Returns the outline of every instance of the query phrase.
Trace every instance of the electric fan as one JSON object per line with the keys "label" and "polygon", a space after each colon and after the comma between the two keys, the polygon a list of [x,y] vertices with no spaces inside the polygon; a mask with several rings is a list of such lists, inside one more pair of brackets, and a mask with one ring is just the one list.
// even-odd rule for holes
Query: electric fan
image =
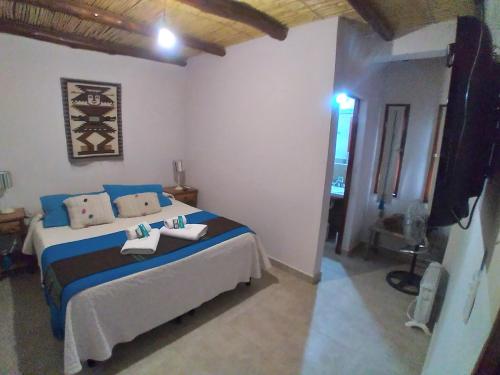
{"label": "electric fan", "polygon": [[404,239],[407,245],[398,251],[412,255],[410,270],[406,271],[398,270],[389,272],[386,277],[387,282],[394,288],[404,293],[412,295],[418,295],[421,278],[415,271],[417,259],[418,256],[428,251],[428,241],[426,235],[428,213],[425,204],[419,201],[414,201],[408,208],[404,217],[403,228]]}

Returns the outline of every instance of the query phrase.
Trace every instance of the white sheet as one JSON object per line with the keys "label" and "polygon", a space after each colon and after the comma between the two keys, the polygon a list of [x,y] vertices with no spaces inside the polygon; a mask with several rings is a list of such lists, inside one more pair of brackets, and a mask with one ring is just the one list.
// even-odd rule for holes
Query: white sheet
{"label": "white sheet", "polygon": [[[92,359],[101,361],[110,358],[112,349],[117,343],[130,341],[137,336],[181,315],[224,292],[235,288],[238,283],[261,277],[261,269],[270,267],[270,263],[258,239],[254,234],[246,233],[181,260],[99,285],[81,292],[73,297],[67,305],[64,347],[64,372],[70,374],[78,373],[82,368],[81,361]],[[44,229],[40,221],[34,221],[22,252],[29,253],[36,252],[39,259],[45,248],[55,244],[83,239],[121,230],[144,221],[151,223],[173,216],[186,215],[200,210],[177,201],[173,200],[173,205],[163,208],[161,213],[138,218],[119,218],[113,223],[77,230],[66,227]]]}

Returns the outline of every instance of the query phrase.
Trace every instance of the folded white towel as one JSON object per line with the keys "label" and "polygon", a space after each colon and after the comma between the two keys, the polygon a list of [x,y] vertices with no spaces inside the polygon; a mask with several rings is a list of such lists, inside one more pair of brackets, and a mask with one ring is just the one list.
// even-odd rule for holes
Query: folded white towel
{"label": "folded white towel", "polygon": [[[168,218],[164,220],[164,226],[170,229],[174,229],[174,220],[178,220],[179,217],[177,215],[176,217]],[[181,215],[181,216],[183,220],[185,226],[188,223],[185,215]]]}
{"label": "folded white towel", "polygon": [[148,233],[151,232],[151,227],[147,222],[143,222],[131,227],[130,227],[125,230],[126,231],[127,239],[130,240],[131,240],[143,237],[138,235],[141,233],[139,229],[139,225],[142,224],[143,224],[148,232]]}
{"label": "folded white towel", "polygon": [[153,254],[156,250],[159,241],[160,235],[160,229],[152,229],[148,237],[140,238],[126,241],[121,250],[121,254],[125,255],[132,254]]}
{"label": "folded white towel", "polygon": [[171,229],[164,226],[160,230],[160,234],[183,239],[192,240],[198,240],[202,237],[207,233],[207,225],[201,224],[188,224],[182,229]]}

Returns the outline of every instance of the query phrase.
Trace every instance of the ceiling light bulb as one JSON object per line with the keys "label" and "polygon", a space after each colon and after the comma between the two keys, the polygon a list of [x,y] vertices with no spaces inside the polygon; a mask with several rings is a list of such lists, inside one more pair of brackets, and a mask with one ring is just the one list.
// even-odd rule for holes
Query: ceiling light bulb
{"label": "ceiling light bulb", "polygon": [[164,27],[163,27],[159,29],[158,36],[158,43],[161,47],[169,49],[173,48],[176,45],[177,39],[173,32],[168,29]]}

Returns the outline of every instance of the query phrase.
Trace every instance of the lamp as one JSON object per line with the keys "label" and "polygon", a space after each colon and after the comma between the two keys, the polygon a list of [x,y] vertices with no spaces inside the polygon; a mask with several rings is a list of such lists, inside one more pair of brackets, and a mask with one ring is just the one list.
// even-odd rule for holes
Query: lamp
{"label": "lamp", "polygon": [[[10,172],[8,171],[0,171],[0,196],[2,196],[5,192],[5,191],[13,186],[12,182],[12,178]],[[15,210],[11,208],[7,208],[5,209],[0,209],[0,214],[9,214],[14,212]]]}
{"label": "lamp", "polygon": [[157,40],[160,47],[167,49],[172,49],[176,46],[177,40],[175,34],[170,30],[163,26],[159,29],[158,33],[158,37]]}
{"label": "lamp", "polygon": [[185,177],[185,172],[183,168],[182,161],[183,160],[174,160],[173,162],[174,176],[175,181],[177,185],[174,190],[184,190],[184,186],[183,188]]}
{"label": "lamp", "polygon": [[160,47],[168,50],[172,50],[177,44],[177,38],[175,34],[167,27],[166,16],[166,6],[164,6],[164,10],[163,15],[160,26],[157,36],[157,42]]}

